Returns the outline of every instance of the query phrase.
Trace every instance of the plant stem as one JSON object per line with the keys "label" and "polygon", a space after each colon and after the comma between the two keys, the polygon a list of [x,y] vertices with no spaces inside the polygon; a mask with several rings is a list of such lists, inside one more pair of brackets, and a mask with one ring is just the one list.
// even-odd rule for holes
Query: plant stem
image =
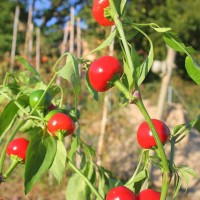
{"label": "plant stem", "polygon": [[114,84],[119,90],[120,91],[122,92],[127,99],[130,99],[131,97],[130,93],[124,85],[118,78],[114,83]]}
{"label": "plant stem", "polygon": [[59,130],[59,131],[56,132],[56,135],[59,141],[63,142],[64,140],[64,131]]}
{"label": "plant stem", "polygon": [[[23,105],[22,107],[20,103],[18,103],[18,101],[14,99],[13,101],[18,108],[22,111],[23,111],[24,114],[28,115],[29,114],[23,107]],[[12,101],[12,98],[5,94],[4,92],[0,91],[0,94],[7,98],[9,101]]]}
{"label": "plant stem", "polygon": [[[171,181],[171,175],[166,155],[164,149],[157,132],[146,109],[143,103],[141,98],[137,98],[139,99],[133,102],[137,105],[137,106],[143,115],[148,124],[153,135],[154,136],[161,159],[163,168],[162,190],[161,196],[161,200],[165,200],[167,195],[168,190],[170,181]],[[134,67],[131,55],[130,49],[127,42],[124,32],[123,27],[116,9],[114,2],[114,0],[109,0],[111,11],[111,16],[113,19],[115,23],[117,29],[121,38],[122,44],[123,44],[126,55],[129,68],[133,71],[134,79],[134,88],[139,91],[139,90],[136,77],[136,71]],[[126,97],[128,97],[127,92],[129,92],[130,91],[125,91],[123,87],[122,89],[118,87],[119,90],[123,92]],[[131,102],[132,98],[131,99],[129,98]]]}
{"label": "plant stem", "polygon": [[14,158],[13,157],[12,162],[10,166],[7,171],[3,174],[3,178],[6,179],[15,168],[18,164],[19,162],[18,158]]}
{"label": "plant stem", "polygon": [[[141,153],[138,164],[135,171],[133,175],[128,181],[125,185],[125,186],[130,187],[132,187],[132,183],[136,175],[137,175],[142,163],[143,158],[146,153],[147,150],[143,150]],[[145,163],[144,164],[145,166]]]}
{"label": "plant stem", "polygon": [[124,47],[124,49],[126,53],[127,62],[129,67],[132,72],[133,70],[134,78],[134,88],[137,89],[138,89],[138,87],[136,77],[136,73],[132,59],[130,49],[127,41],[125,35],[121,20],[120,19],[119,14],[117,12],[114,2],[114,0],[109,0],[111,11],[111,16],[113,19],[115,23],[115,25],[119,33],[120,37],[121,40]]}
{"label": "plant stem", "polygon": [[3,170],[3,166],[6,155],[6,150],[8,145],[13,139],[20,128],[24,123],[24,121],[21,117],[21,119],[19,119],[18,123],[10,136],[8,140],[7,140],[5,145],[2,151],[0,159],[0,174],[1,174]]}
{"label": "plant stem", "polygon": [[175,147],[175,141],[173,137],[170,142],[171,146],[170,159],[170,164],[172,168],[174,161]]}
{"label": "plant stem", "polygon": [[135,103],[143,115],[145,119],[148,124],[151,131],[156,142],[158,150],[160,154],[161,162],[162,162],[163,172],[162,187],[161,200],[165,200],[167,195],[168,190],[170,181],[171,181],[171,174],[168,163],[166,155],[164,150],[163,145],[161,142],[156,130],[148,113],[141,99],[137,99],[139,100],[135,102]]}
{"label": "plant stem", "polygon": [[67,162],[70,167],[78,174],[80,175],[82,179],[83,179],[93,192],[96,196],[97,198],[97,199],[101,200],[105,200],[104,199],[98,192],[94,187],[90,181],[88,179],[75,165],[67,158]]}

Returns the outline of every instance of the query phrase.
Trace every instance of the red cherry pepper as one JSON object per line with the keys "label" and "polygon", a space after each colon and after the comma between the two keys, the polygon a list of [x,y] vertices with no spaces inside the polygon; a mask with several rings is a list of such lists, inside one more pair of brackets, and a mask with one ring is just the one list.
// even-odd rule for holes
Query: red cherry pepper
{"label": "red cherry pepper", "polygon": [[134,192],[127,188],[128,187],[122,186],[117,186],[119,187],[112,188],[108,193],[106,197],[106,200],[137,200],[137,197]]}
{"label": "red cherry pepper", "polygon": [[[137,134],[137,139],[139,144],[142,148],[149,149],[155,146],[157,146],[156,143],[156,142],[150,129],[147,123],[148,122],[144,122],[142,123],[141,123],[138,129]],[[169,137],[170,133],[170,131],[168,127],[165,123],[161,121],[156,119],[152,119],[152,121],[154,125],[160,139],[163,145],[166,143]]]}
{"label": "red cherry pepper", "polygon": [[105,26],[110,26],[114,25],[114,21],[112,20],[107,19],[104,15],[104,9],[108,7],[110,6],[108,5],[110,5],[108,0],[94,0],[94,3],[92,9],[92,13],[94,18],[100,25]]}
{"label": "red cherry pepper", "polygon": [[75,129],[75,125],[72,119],[67,115],[63,113],[57,112],[59,113],[54,114],[50,119],[48,122],[47,127],[48,131],[50,132],[52,136],[56,136],[56,132],[61,131],[63,131],[65,136],[66,132],[68,136],[69,135],[73,133]]}
{"label": "red cherry pepper", "polygon": [[138,200],[160,200],[161,193],[151,189],[147,189],[142,191],[141,191],[138,196]]}
{"label": "red cherry pepper", "polygon": [[16,156],[21,159],[22,159],[23,162],[25,162],[26,156],[26,152],[28,147],[29,141],[27,139],[23,138],[17,138],[13,140],[8,144],[6,151],[7,155],[12,156],[12,155]]}
{"label": "red cherry pepper", "polygon": [[111,82],[115,79],[119,79],[122,76],[123,72],[123,68],[119,60],[111,56],[103,56],[93,62],[90,66],[88,71],[88,75],[90,83],[95,90],[99,92],[103,92],[106,91],[113,86]]}

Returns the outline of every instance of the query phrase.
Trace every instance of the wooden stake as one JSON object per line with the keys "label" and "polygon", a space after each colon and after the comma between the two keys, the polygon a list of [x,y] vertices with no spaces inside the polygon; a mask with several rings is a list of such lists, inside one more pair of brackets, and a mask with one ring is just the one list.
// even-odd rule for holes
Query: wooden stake
{"label": "wooden stake", "polygon": [[[76,40],[77,50],[77,57],[80,58],[81,56],[81,31],[80,22],[80,18],[77,18],[77,22],[76,26],[77,30]],[[81,68],[79,64],[79,74],[81,77]]]}
{"label": "wooden stake", "polygon": [[28,60],[31,61],[32,61],[32,57],[33,47],[33,32],[34,26],[32,22],[30,24],[29,34],[28,49]]}
{"label": "wooden stake", "polygon": [[30,6],[28,15],[27,28],[25,42],[24,54],[27,58],[31,58],[30,51],[32,51],[32,44],[31,40],[33,28],[32,19],[32,6]]}
{"label": "wooden stake", "polygon": [[14,21],[13,28],[13,34],[12,45],[10,63],[10,71],[13,72],[14,70],[14,64],[16,49],[17,36],[18,26],[19,19],[20,9],[19,5],[16,6]]}
{"label": "wooden stake", "polygon": [[72,6],[70,10],[70,20],[71,18],[70,22],[70,26],[71,24],[70,29],[71,27],[70,32],[70,45],[69,52],[72,53],[74,52],[74,6]]}
{"label": "wooden stake", "polygon": [[[61,55],[65,53],[66,52],[66,48],[68,36],[69,35],[70,25],[69,20],[67,23],[66,21],[66,26],[64,30],[64,34],[62,43],[61,48]],[[58,85],[60,85],[61,84],[61,80],[60,76],[57,76],[56,83]]]}
{"label": "wooden stake", "polygon": [[41,28],[37,27],[36,32],[36,70],[39,71],[40,67],[40,29]]}
{"label": "wooden stake", "polygon": [[174,61],[175,63],[176,52],[172,49],[169,47],[167,47],[168,51],[167,52],[166,62],[167,68],[167,72],[165,76],[162,79],[161,87],[159,96],[158,107],[158,114],[157,118],[161,120],[163,119],[165,105],[167,98],[167,93],[171,78],[172,72],[175,66]]}
{"label": "wooden stake", "polygon": [[66,26],[64,30],[64,34],[61,48],[61,55],[65,53],[66,52],[67,38],[68,40],[69,30],[70,24],[68,20],[66,23]]}
{"label": "wooden stake", "polygon": [[80,58],[81,56],[81,31],[80,22],[80,18],[77,18],[77,57]]}

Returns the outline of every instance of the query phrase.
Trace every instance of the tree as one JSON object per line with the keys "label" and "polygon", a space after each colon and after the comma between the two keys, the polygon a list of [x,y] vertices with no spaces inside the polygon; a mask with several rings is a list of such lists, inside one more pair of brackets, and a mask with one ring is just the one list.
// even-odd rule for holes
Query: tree
{"label": "tree", "polygon": [[[191,0],[185,1],[180,3],[180,1],[167,0],[166,1],[160,0],[146,1],[148,0],[138,0],[134,1],[129,1],[126,12],[130,19],[134,19],[135,24],[139,22],[145,23],[149,23],[154,22],[163,27],[171,27],[180,37],[186,45],[188,44],[192,46],[196,50],[200,49],[200,40],[199,36],[200,28],[197,24],[200,24],[200,15],[198,9],[200,6],[200,1],[196,0]],[[89,28],[88,33],[89,40],[91,41],[91,39],[94,34],[98,34],[98,38],[102,38],[104,34],[107,29],[97,26],[95,29],[96,23],[92,19],[91,11],[91,7],[92,1],[90,0],[88,6],[81,11],[81,15],[88,25]],[[146,56],[149,46],[147,40],[142,38],[139,33],[137,36],[137,31],[133,31],[131,27],[126,27],[127,37],[130,43],[134,45],[137,51],[139,51],[140,56]],[[154,43],[155,57],[157,59],[165,59],[167,48],[163,45],[162,41],[157,34],[149,32],[145,29],[150,36]],[[178,54],[176,60],[178,66],[183,66],[184,59],[182,58],[182,54]],[[119,44],[116,44],[115,49],[119,49]],[[181,74],[185,70],[181,68]],[[134,39],[132,38],[137,37]]]}
{"label": "tree", "polygon": [[13,27],[14,17],[16,4],[19,4],[20,6],[20,25],[19,32],[17,40],[17,44],[19,47],[21,43],[24,42],[24,32],[25,28],[23,24],[26,20],[27,14],[25,10],[26,6],[26,4],[24,4],[20,1],[12,2],[14,1],[8,0],[10,1],[2,0],[0,6],[1,11],[0,18],[0,33],[1,37],[0,38],[0,47],[1,45],[0,53],[0,57],[2,57],[3,56],[5,52],[10,52],[11,50],[12,41]]}
{"label": "tree", "polygon": [[[1,34],[0,41],[0,47],[1,45],[0,53],[1,58],[2,56],[5,52],[10,51],[11,47],[12,39],[12,33],[13,23],[15,8],[15,4],[9,1],[3,0],[0,5],[1,12],[0,19],[0,36]],[[14,14],[11,14],[12,13]]]}

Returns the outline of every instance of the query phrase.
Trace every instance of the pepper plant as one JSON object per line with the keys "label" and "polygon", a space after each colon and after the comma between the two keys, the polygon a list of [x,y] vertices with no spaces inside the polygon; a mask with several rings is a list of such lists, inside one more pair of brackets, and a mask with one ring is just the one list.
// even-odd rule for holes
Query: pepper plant
{"label": "pepper plant", "polygon": [[[115,29],[110,34],[103,43],[88,54],[78,58],[68,52],[62,55],[52,68],[53,76],[47,84],[36,69],[22,57],[16,57],[26,70],[13,73],[7,73],[0,88],[1,102],[4,107],[1,112],[0,119],[0,140],[2,148],[0,159],[0,183],[10,181],[9,177],[17,164],[25,164],[24,179],[25,194],[28,194],[37,182],[50,171],[60,184],[67,170],[73,170],[74,172],[67,182],[66,199],[71,200],[86,200],[90,199],[107,200],[130,200],[151,198],[165,200],[169,195],[169,188],[172,184],[174,188],[172,198],[176,197],[181,187],[182,181],[188,182],[189,175],[195,176],[195,172],[187,166],[177,166],[174,157],[174,146],[185,137],[193,127],[199,128],[199,116],[194,116],[194,120],[188,123],[175,126],[171,132],[165,123],[159,120],[151,118],[143,103],[140,87],[151,68],[154,58],[154,44],[144,30],[151,29],[160,35],[166,45],[186,55],[185,66],[189,76],[200,86],[200,69],[192,55],[193,49],[186,46],[170,27],[161,27],[154,23],[145,24],[135,23],[125,15],[126,4],[131,3],[125,0],[94,0],[92,11],[94,18],[100,26],[110,26],[115,25]],[[98,92],[105,92],[115,87],[120,93],[120,102],[125,106],[129,104],[138,108],[144,117],[144,121],[138,128],[137,135],[138,143],[141,147],[141,153],[138,164],[131,178],[125,183],[113,177],[112,172],[97,164],[94,149],[82,140],[81,133],[80,113],[78,109],[79,99],[81,92],[81,84],[79,70],[80,63],[82,67],[81,70],[86,71],[85,81],[88,89],[94,100],[98,100]],[[134,34],[133,40],[138,39],[134,36],[139,34],[146,38],[149,43],[149,51],[147,57],[141,61],[135,48],[128,43],[126,37],[126,27],[132,27]],[[87,61],[87,56],[108,47],[114,40],[119,41],[123,55],[122,60],[116,57],[105,55],[93,61]],[[56,84],[57,75],[71,84],[74,94],[74,104],[69,108],[64,105],[63,96],[66,85],[62,86]],[[162,173],[162,188],[150,189],[149,183],[152,179],[150,172],[150,168],[152,164],[159,168]],[[19,140],[26,141],[20,145],[22,150],[17,146],[17,151],[13,151],[12,145],[17,139],[19,134],[24,136]],[[8,170],[5,168],[6,152],[13,160]],[[170,155],[167,157],[164,147],[166,143],[171,145]],[[70,144],[66,147],[64,137],[70,137]],[[80,163],[76,163],[77,151],[80,156]],[[155,156],[151,156],[150,151],[155,151]]]}

